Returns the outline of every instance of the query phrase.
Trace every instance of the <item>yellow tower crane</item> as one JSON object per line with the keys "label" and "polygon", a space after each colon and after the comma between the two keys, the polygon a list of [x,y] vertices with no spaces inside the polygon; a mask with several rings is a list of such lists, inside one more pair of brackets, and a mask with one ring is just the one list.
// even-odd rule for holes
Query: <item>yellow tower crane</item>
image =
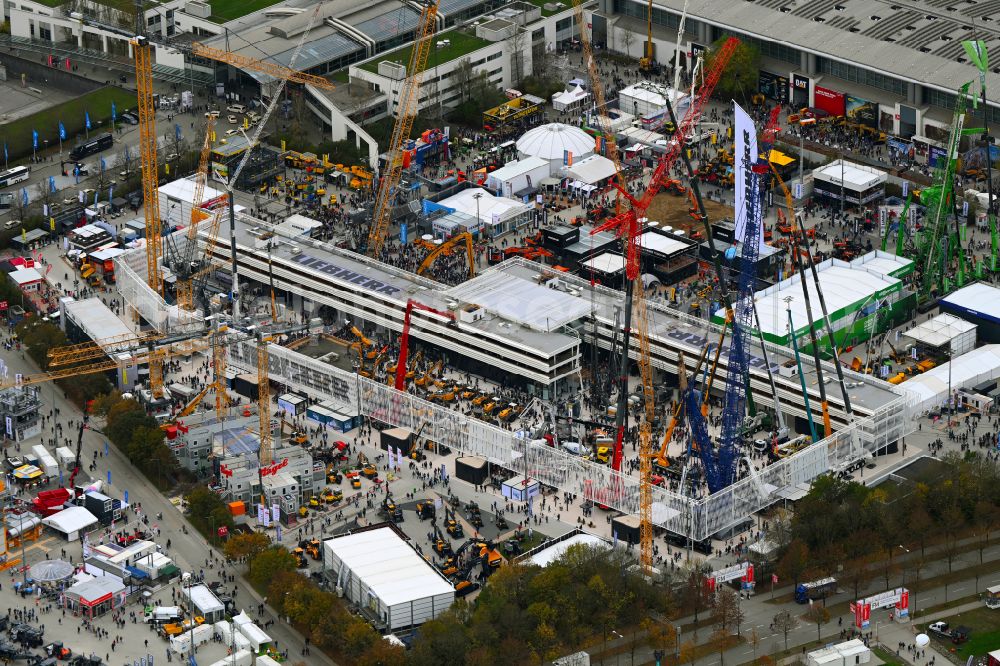
{"label": "yellow tower crane", "polygon": [[135,63],[141,159],[147,269],[147,284],[158,294],[163,295],[163,283],[160,263],[163,253],[158,198],[158,177],[157,140],[152,79],[152,44],[145,34],[145,14],[142,0],[136,0],[135,35],[131,41]]}
{"label": "yellow tower crane", "polygon": [[409,137],[418,109],[418,91],[432,43],[432,38],[436,28],[436,20],[439,0],[422,0],[422,12],[420,21],[401,93],[398,101],[397,114],[388,148],[387,162],[376,197],[367,243],[367,253],[373,257],[379,257],[389,228],[390,216],[403,169],[403,144]]}

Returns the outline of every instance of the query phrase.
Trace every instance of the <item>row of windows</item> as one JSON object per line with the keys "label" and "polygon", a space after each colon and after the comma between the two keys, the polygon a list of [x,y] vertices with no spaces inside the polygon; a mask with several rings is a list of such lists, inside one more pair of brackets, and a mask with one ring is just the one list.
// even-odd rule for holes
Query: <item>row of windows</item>
{"label": "row of windows", "polygon": [[[613,12],[646,21],[648,17],[648,5],[632,0],[613,0],[612,7]],[[675,31],[679,26],[680,16],[658,7],[653,7],[652,22],[656,25],[662,26]],[[685,24],[686,31],[690,33],[696,33],[699,23],[689,18]]]}
{"label": "row of windows", "polygon": [[711,43],[725,36],[735,36],[743,42],[756,46],[760,52],[762,56],[790,63],[796,66],[800,65],[801,52],[797,49],[787,45],[760,39],[745,34],[735,33],[712,25],[710,33]]}
{"label": "row of windows", "polygon": [[[951,111],[953,110],[955,104],[956,98],[955,94],[942,91],[924,86],[922,89],[922,100],[924,104],[935,106]],[[1000,108],[993,105],[987,105],[987,122],[992,125],[1000,122]],[[979,109],[972,111],[976,119],[976,124],[981,121],[982,115],[982,111]]]}
{"label": "row of windows", "polygon": [[826,58],[816,57],[817,68],[820,73],[827,74],[844,80],[887,91],[900,96],[907,96],[907,83],[894,77]]}

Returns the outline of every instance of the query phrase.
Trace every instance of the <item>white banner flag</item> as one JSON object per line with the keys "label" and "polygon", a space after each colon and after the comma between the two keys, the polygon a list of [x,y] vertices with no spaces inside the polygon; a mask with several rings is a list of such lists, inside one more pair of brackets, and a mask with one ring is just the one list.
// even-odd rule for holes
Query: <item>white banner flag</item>
{"label": "white banner flag", "polygon": [[389,469],[393,469],[395,467],[393,446],[387,446],[387,459]]}
{"label": "white banner flag", "polygon": [[404,456],[400,448],[396,446],[397,458],[397,469],[402,469],[402,461]]}
{"label": "white banner flag", "polygon": [[[760,192],[753,192],[756,180],[751,170],[759,156],[756,129],[752,119],[739,105],[734,102],[735,147],[734,154],[735,186],[735,239],[741,242],[745,240],[751,201]],[[760,206],[759,201],[755,207],[757,214],[754,224],[758,250],[765,244],[760,216]]]}

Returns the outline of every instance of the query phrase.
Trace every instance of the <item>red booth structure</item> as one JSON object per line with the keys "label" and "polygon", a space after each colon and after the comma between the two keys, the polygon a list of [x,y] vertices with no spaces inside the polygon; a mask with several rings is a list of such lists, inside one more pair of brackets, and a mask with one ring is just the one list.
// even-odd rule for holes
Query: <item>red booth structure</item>
{"label": "red booth structure", "polygon": [[126,587],[119,579],[108,576],[103,576],[76,583],[65,591],[64,598],[64,606],[76,615],[82,615],[90,619],[97,617],[124,605],[126,601]]}

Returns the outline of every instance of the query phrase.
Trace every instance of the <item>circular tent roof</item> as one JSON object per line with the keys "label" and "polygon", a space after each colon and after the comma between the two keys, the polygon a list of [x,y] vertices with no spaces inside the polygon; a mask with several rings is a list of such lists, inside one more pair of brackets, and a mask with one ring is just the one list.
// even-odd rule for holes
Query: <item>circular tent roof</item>
{"label": "circular tent roof", "polygon": [[54,582],[67,579],[74,573],[75,568],[71,563],[61,560],[44,560],[31,565],[30,574],[32,578],[40,582]]}
{"label": "circular tent roof", "polygon": [[533,129],[525,133],[516,143],[517,150],[524,155],[538,157],[551,160],[556,159],[562,160],[564,151],[571,151],[575,161],[592,154],[595,146],[595,138],[576,127],[560,123],[550,123]]}

